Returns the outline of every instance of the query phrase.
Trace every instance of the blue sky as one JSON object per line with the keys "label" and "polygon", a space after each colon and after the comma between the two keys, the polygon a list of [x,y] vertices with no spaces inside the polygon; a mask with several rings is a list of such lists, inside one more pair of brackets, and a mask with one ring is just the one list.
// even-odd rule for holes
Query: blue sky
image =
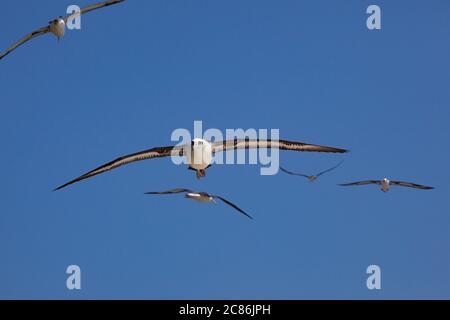
{"label": "blue sky", "polygon": [[[226,1],[130,1],[83,16],[81,31],[69,31],[59,44],[51,34],[36,38],[0,61],[1,112],[0,125],[1,158],[0,247],[0,298],[59,298],[219,299],[398,298],[450,298],[450,214],[448,208],[450,90],[449,1]],[[193,172],[166,159],[146,161],[127,166],[53,193],[54,187],[116,157],[154,146],[171,145],[170,136],[175,128],[193,129],[193,120],[202,120],[204,128],[278,128],[281,138],[352,149],[348,155],[281,152],[281,165],[295,171],[316,172],[346,160],[342,166],[313,184],[289,175],[260,176],[258,165],[210,167],[206,178],[198,181]],[[52,18],[63,14],[70,1],[7,1],[2,1],[0,50]],[[236,203],[256,218],[252,222],[224,205],[203,205],[177,197],[150,197],[142,193],[173,188],[184,187],[219,194]],[[432,192],[397,187],[385,195],[375,187],[340,188],[337,183],[386,177],[437,186]],[[366,7],[371,4],[381,5],[383,29],[370,32],[366,27]],[[365,269],[373,263],[382,267],[382,290],[367,290]],[[66,266],[78,264],[82,271],[82,290],[66,290]],[[92,3],[79,0],[80,7]]]}

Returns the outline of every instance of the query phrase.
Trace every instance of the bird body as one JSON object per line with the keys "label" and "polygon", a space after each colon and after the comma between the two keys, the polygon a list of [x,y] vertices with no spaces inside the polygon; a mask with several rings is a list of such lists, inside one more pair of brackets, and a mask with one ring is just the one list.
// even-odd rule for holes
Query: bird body
{"label": "bird body", "polygon": [[203,139],[196,138],[192,140],[191,147],[186,154],[187,160],[189,164],[189,167],[197,171],[197,177],[201,177],[205,176],[204,170],[212,164],[213,156],[213,151],[211,143]]}
{"label": "bird body", "polygon": [[212,202],[216,203],[216,202],[212,196],[207,193],[203,192],[187,192],[185,195],[186,198],[194,200],[200,202],[204,203],[208,203]]}
{"label": "bird body", "polygon": [[63,37],[65,33],[65,28],[66,24],[64,20],[61,17],[49,22],[49,31],[55,35],[59,41],[61,37]]}
{"label": "bird body", "polygon": [[390,187],[390,180],[386,178],[382,179],[380,183],[381,187],[381,190],[384,192],[388,192]]}

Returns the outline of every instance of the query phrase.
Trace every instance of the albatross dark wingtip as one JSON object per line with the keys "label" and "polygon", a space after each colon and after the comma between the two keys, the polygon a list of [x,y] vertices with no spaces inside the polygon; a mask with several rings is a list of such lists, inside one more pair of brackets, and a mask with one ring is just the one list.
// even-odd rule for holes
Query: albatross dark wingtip
{"label": "albatross dark wingtip", "polygon": [[350,151],[351,150],[345,149],[340,148],[328,147],[329,148],[328,152],[335,153],[349,153]]}
{"label": "albatross dark wingtip", "polygon": [[349,149],[345,149],[337,148],[338,151],[339,149],[338,153],[348,153],[351,151]]}
{"label": "albatross dark wingtip", "polygon": [[81,180],[85,179],[81,177],[83,177],[83,176],[68,182],[54,189],[53,191],[57,191],[62,189]]}
{"label": "albatross dark wingtip", "polygon": [[58,187],[54,189],[53,188],[53,192],[55,192],[62,189],[68,185],[63,185]]}

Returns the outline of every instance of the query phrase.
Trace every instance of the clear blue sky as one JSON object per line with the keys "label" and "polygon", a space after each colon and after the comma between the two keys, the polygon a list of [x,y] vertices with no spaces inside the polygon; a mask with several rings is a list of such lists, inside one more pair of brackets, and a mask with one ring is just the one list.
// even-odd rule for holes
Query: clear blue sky
{"label": "clear blue sky", "polygon": [[[448,1],[205,1],[130,1],[83,16],[81,31],[69,31],[59,44],[51,34],[36,38],[0,61],[0,108],[1,177],[0,192],[0,298],[212,298],[256,298],[279,299],[322,298],[450,298],[450,213],[448,209],[449,183],[450,26]],[[213,166],[205,179],[198,181],[193,172],[164,158],[136,163],[80,183],[59,192],[51,192],[58,185],[116,157],[150,147],[171,144],[170,135],[175,128],[192,129],[194,120],[202,120],[205,128],[279,128],[281,138],[348,148],[352,150],[347,156],[282,152],[281,163],[290,170],[314,173],[345,159],[343,166],[313,184],[289,175],[259,176],[259,166]],[[2,1],[0,50],[56,16],[63,15],[71,1],[6,1]],[[224,205],[204,205],[185,200],[182,196],[152,197],[142,193],[176,187],[185,187],[219,194],[232,200],[256,218],[252,222]],[[437,186],[431,191],[397,188],[385,194],[374,187],[341,188],[337,183],[386,177]],[[366,6],[376,3],[382,8],[382,30],[370,32],[366,27]],[[67,265],[78,264],[82,271],[82,291],[68,291],[65,286]],[[382,268],[382,290],[369,291],[366,287],[366,268],[373,263]],[[80,7],[93,1],[78,1]]]}

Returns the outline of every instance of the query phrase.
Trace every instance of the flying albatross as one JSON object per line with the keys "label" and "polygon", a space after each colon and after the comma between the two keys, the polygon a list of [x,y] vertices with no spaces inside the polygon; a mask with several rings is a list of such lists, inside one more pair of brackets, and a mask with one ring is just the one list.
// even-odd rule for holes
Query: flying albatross
{"label": "flying albatross", "polygon": [[189,189],[179,188],[173,189],[167,191],[159,192],[147,192],[144,194],[157,195],[172,194],[185,193],[185,198],[191,199],[199,202],[206,203],[218,203],[214,200],[218,199],[225,203],[249,218],[253,220],[251,216],[234,204],[222,197],[217,195],[212,195],[208,193],[204,192],[196,192]]}
{"label": "flying albatross", "polygon": [[70,21],[80,15],[91,11],[97,9],[116,4],[117,4],[126,0],[110,0],[87,6],[81,9],[79,13],[74,13],[64,17],[61,16],[49,22],[47,26],[43,27],[32,32],[28,34],[21,39],[10,47],[0,54],[0,60],[21,45],[30,40],[38,36],[51,32],[57,37],[58,41],[65,33],[65,27],[68,21]]}
{"label": "flying albatross", "polygon": [[341,162],[331,168],[328,169],[314,175],[308,175],[300,173],[295,173],[291,171],[289,171],[285,169],[280,166],[280,170],[288,174],[293,175],[304,177],[308,179],[310,181],[308,182],[313,182],[317,180],[317,178],[324,174],[333,170],[340,166],[343,162],[342,160]]}
{"label": "flying albatross", "polygon": [[120,157],[78,177],[62,185],[54,190],[58,190],[72,184],[132,162],[149,159],[172,156],[186,156],[189,164],[189,169],[196,171],[198,179],[206,175],[206,170],[212,163],[214,154],[218,152],[223,152],[228,150],[261,148],[272,148],[284,150],[318,152],[344,153],[348,150],[337,148],[283,140],[264,140],[238,139],[214,142],[210,142],[202,139],[196,138],[189,144],[164,147],[158,147]]}
{"label": "flying albatross", "polygon": [[433,189],[434,189],[434,187],[426,186],[414,183],[408,182],[390,180],[386,178],[385,178],[381,180],[370,180],[354,182],[352,183],[340,184],[340,186],[345,186],[364,185],[373,184],[380,185],[383,192],[387,192],[389,190],[390,186],[400,186],[413,188],[426,190]]}

